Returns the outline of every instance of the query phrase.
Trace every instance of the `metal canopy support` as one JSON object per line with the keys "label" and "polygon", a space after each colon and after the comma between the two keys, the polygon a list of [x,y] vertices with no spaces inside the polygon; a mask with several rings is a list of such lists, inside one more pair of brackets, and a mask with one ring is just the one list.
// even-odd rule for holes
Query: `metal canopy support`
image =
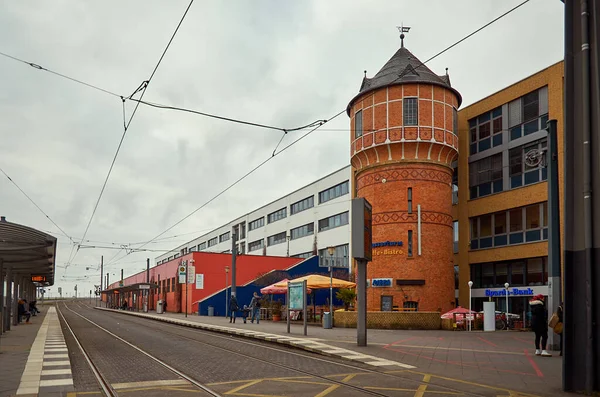
{"label": "metal canopy support", "polygon": [[4,314],[5,308],[4,310],[5,301],[4,280],[5,282],[4,271],[4,265],[3,260],[4,259],[0,258],[0,335],[4,333]]}
{"label": "metal canopy support", "polygon": [[7,266],[7,274],[6,281],[7,285],[6,298],[6,310],[4,320],[4,331],[10,330],[11,326],[12,301],[12,294],[13,278],[14,276],[12,270],[12,266]]}
{"label": "metal canopy support", "polygon": [[588,394],[600,391],[600,347],[598,329],[600,317],[600,205],[600,175],[597,171],[600,167],[600,158],[596,155],[600,150],[600,5],[598,1],[581,0],[577,1],[565,1],[565,66],[564,131],[564,242],[564,315],[563,390],[573,392],[584,392]]}

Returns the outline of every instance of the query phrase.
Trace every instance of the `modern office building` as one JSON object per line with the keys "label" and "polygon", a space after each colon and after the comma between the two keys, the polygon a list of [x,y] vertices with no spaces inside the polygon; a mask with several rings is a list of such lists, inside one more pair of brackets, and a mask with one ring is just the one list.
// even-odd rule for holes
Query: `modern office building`
{"label": "modern office building", "polygon": [[281,198],[240,217],[214,230],[177,247],[171,251],[155,259],[157,264],[165,263],[191,252],[231,252],[232,244],[232,232],[238,236],[237,251],[242,255],[287,256],[305,258],[315,255],[323,256],[328,247],[336,247],[334,257],[340,266],[345,264],[348,269],[350,229],[349,222],[350,196],[350,180],[351,174],[350,165],[343,168]]}
{"label": "modern office building", "polygon": [[509,312],[522,315],[527,319],[528,301],[534,294],[548,295],[548,196],[546,151],[548,147],[546,124],[548,119],[557,119],[559,184],[561,208],[563,200],[563,65],[562,61],[458,111],[459,145],[460,155],[458,165],[458,199],[453,209],[455,225],[455,263],[458,267],[459,304],[466,307],[469,301],[468,280],[472,281],[473,310],[482,310],[483,301],[495,300],[497,310],[506,311],[505,283],[509,284]]}
{"label": "modern office building", "polygon": [[364,77],[358,93],[347,106],[351,129],[351,162],[354,176],[356,197],[365,197],[373,205],[373,258],[367,268],[367,276],[371,281],[371,290],[368,294],[367,310],[390,310],[394,307],[424,311],[449,311],[455,305],[455,290],[452,247],[452,199],[453,161],[458,158],[457,111],[462,99],[458,91],[451,86],[449,75],[436,75],[404,46],[403,33],[401,46],[377,74],[371,78]]}

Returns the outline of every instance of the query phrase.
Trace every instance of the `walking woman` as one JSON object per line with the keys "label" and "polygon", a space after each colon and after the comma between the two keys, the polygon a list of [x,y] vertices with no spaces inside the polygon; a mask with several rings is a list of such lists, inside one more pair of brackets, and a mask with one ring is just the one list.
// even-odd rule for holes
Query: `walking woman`
{"label": "walking woman", "polygon": [[546,351],[548,336],[548,320],[547,311],[544,302],[544,295],[537,295],[529,302],[531,309],[531,327],[535,334],[535,355],[547,357],[551,357],[551,354]]}

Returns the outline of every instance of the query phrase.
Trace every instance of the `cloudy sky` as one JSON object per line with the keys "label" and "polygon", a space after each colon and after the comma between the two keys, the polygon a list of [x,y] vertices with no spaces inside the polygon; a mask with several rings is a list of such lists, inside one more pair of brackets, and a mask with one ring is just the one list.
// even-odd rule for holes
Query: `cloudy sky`
{"label": "cloudy sky", "polygon": [[[371,78],[399,48],[398,24],[412,27],[404,44],[423,61],[520,3],[522,0],[407,1],[310,0],[290,2],[274,1],[195,1],[145,94],[144,100],[292,129],[341,112],[358,90],[365,69]],[[132,122],[84,244],[104,247],[146,241],[155,237],[271,155],[282,133],[141,105]],[[121,99],[0,56],[0,166],[74,241],[82,237],[124,129]],[[128,97],[150,75],[189,2],[144,0],[89,2],[58,0],[54,1],[0,1],[0,51]],[[514,12],[427,64],[440,75],[448,67],[453,86],[462,93],[464,107],[563,58],[563,5],[560,1],[532,0]],[[164,251],[349,164],[349,122],[345,113],[278,156],[211,204],[162,236],[169,237],[146,247]],[[10,221],[48,231],[59,238],[57,281],[50,294],[55,295],[58,285],[70,293],[77,283],[81,294],[99,283],[99,260],[103,254],[113,281],[123,267],[127,275],[145,269],[145,257],[155,258],[161,252],[143,252],[125,256],[123,252],[106,248],[81,248],[68,270],[64,268],[72,248],[70,241],[28,201],[7,178],[0,176],[0,213]],[[289,144],[304,132],[288,133],[281,145]],[[135,104],[126,103],[126,114],[129,119]]]}

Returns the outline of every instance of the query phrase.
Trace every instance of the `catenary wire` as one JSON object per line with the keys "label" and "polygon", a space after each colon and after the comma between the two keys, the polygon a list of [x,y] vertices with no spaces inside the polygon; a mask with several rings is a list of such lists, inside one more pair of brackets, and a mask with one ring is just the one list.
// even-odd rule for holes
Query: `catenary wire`
{"label": "catenary wire", "polygon": [[[420,64],[417,67],[424,65],[434,59],[471,37],[477,33],[506,16],[530,1],[531,0],[526,0],[489,22],[473,32],[454,43],[444,49]],[[305,134],[298,139],[287,146],[279,152],[274,152],[272,156],[257,167],[244,176],[239,180],[235,182],[208,202],[169,228],[167,231],[173,228],[203,207],[224,193],[236,184],[266,163],[270,159],[274,157],[281,152],[315,130],[325,123],[324,123]],[[346,110],[344,110],[331,119],[329,121],[338,116]],[[126,254],[125,256],[116,260],[117,262],[129,254]],[[149,241],[154,241],[156,237]],[[394,81],[395,83],[400,77]]]}
{"label": "catenary wire", "polygon": [[[259,169],[275,157],[283,152],[317,130],[321,126],[335,119],[345,112],[345,109],[344,109],[322,123],[318,125],[292,142],[263,161],[227,187],[190,213],[156,236],[138,248],[141,248],[158,238],[184,221],[209,204],[225,193]],[[116,260],[114,263],[129,255],[129,253],[124,256]]]}
{"label": "catenary wire", "polygon": [[0,167],[0,172],[2,172],[11,183],[33,204],[40,212],[72,242],[74,242],[72,237],[71,237],[42,209],[15,181]]}
{"label": "catenary wire", "polygon": [[[88,232],[97,209],[102,197],[123,143],[124,139],[136,113],[140,103],[138,101],[130,117],[128,122],[124,127],[123,133],[105,179],[101,190],[83,235],[82,240],[84,240]],[[141,101],[151,81],[158,69],[168,50],[194,1],[195,0],[191,0],[186,9],[177,26],[159,59],[150,76],[140,87],[136,92],[141,91],[140,101]],[[79,247],[73,257],[69,259],[69,263],[74,259],[79,251]],[[123,103],[125,98],[121,97]],[[124,116],[125,114],[124,109],[123,108]]]}
{"label": "catenary wire", "polygon": [[116,97],[120,97],[120,95],[92,84],[74,78],[46,68],[37,64],[23,60],[0,51],[0,55],[28,65],[35,69],[44,71],[77,83],[84,85],[88,87],[105,93]]}
{"label": "catenary wire", "polygon": [[317,120],[304,126],[292,128],[285,128],[279,127],[258,123],[241,120],[199,111],[190,109],[148,102],[131,98],[126,99],[149,106],[157,108],[191,113],[211,118],[257,127],[276,130],[284,132],[289,132],[313,128],[318,124],[324,122],[324,120]]}
{"label": "catenary wire", "polygon": [[[487,27],[498,21],[524,5],[531,0],[526,0],[512,8],[479,28],[469,34],[456,42],[452,44],[423,62],[422,62],[413,68],[416,69],[422,66],[446,52],[474,35],[478,33]],[[393,81],[389,84],[392,84],[397,81],[403,77],[402,73],[398,78]]]}

